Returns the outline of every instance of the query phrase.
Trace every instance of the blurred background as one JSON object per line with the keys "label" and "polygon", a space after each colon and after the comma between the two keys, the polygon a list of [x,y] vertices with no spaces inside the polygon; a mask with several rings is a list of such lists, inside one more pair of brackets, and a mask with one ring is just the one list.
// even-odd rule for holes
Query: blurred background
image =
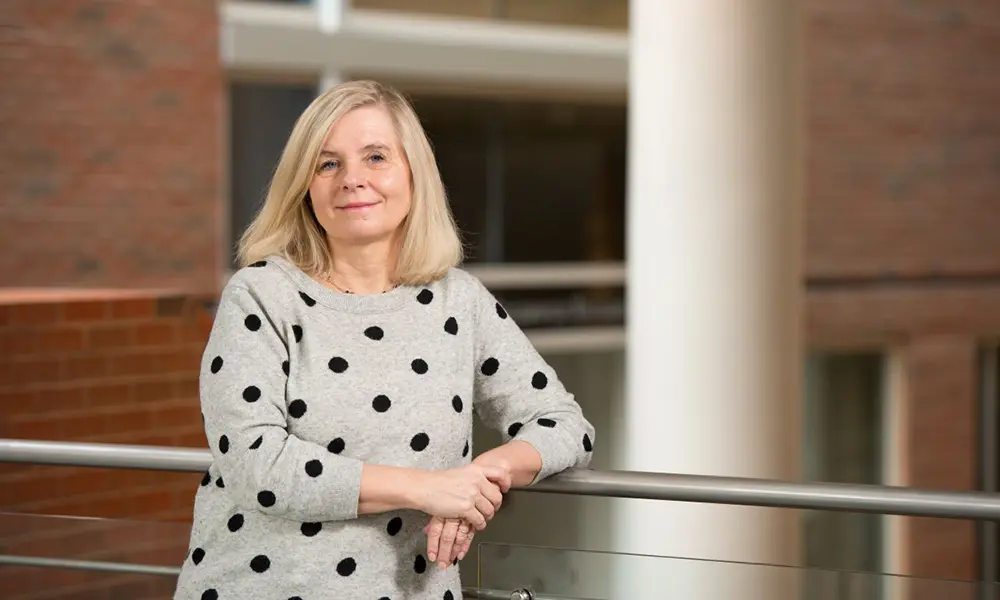
{"label": "blurred background", "polygon": [[[454,212],[469,247],[469,267],[494,291],[579,400],[600,433],[593,468],[622,468],[614,432],[626,389],[626,264],[629,152],[629,1],[623,0],[326,0],[1,0],[0,16],[0,438],[205,447],[197,400],[198,367],[218,292],[233,268],[233,245],[257,208],[294,120],[320,90],[342,79],[373,77],[408,93],[431,138]],[[796,480],[996,491],[1000,290],[1000,4],[992,0],[801,0],[803,138],[801,282],[800,468]],[[198,475],[0,464],[0,539],[4,553],[177,565],[184,557]],[[996,582],[1000,553],[993,530],[970,522],[804,511],[800,519],[800,566]],[[602,551],[613,549],[614,505],[606,499],[516,493],[481,541]],[[167,598],[172,587],[153,577],[0,565],[0,595],[11,598]],[[545,576],[577,583],[589,570],[571,554],[551,553],[517,562],[506,545],[502,556],[514,570],[545,563],[526,583],[552,586]],[[852,597],[883,598],[886,589],[876,586]],[[478,451],[499,439],[479,431]],[[470,563],[462,575],[475,584],[478,570]]]}

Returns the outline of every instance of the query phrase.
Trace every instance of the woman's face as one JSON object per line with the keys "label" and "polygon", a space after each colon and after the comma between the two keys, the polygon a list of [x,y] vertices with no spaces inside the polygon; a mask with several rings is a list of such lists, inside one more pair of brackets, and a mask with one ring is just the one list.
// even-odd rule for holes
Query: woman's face
{"label": "woman's face", "polygon": [[391,238],[407,215],[411,204],[411,175],[403,150],[388,112],[381,106],[365,106],[353,110],[344,115],[333,125],[324,141],[309,190],[315,215],[331,243],[358,244],[376,242]]}

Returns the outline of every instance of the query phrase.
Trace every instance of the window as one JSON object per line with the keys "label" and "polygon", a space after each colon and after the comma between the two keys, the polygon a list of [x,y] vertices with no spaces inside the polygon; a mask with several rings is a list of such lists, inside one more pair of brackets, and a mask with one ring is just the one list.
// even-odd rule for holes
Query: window
{"label": "window", "polygon": [[628,0],[418,0],[352,0],[352,8],[389,10],[446,16],[507,20],[550,25],[561,25],[625,30],[628,26]]}
{"label": "window", "polygon": [[290,85],[284,84],[233,82],[230,86],[230,194],[231,259],[235,261],[235,245],[262,205],[272,175],[296,120],[316,95],[317,84]]}
{"label": "window", "polygon": [[[883,356],[873,353],[819,353],[808,356],[806,364],[804,410],[805,424],[804,446],[805,478],[810,481],[861,484],[881,484],[883,480]],[[807,567],[852,570],[877,573],[882,571],[882,515],[823,511],[806,511],[804,527],[805,563]],[[829,585],[829,579],[807,577],[806,586],[811,588],[806,597],[823,597],[831,591],[818,588]],[[856,591],[863,598],[879,598],[880,593],[876,584],[881,578],[872,577],[870,589]]]}
{"label": "window", "polygon": [[411,98],[432,142],[453,210],[467,241],[470,262],[518,262],[619,261],[624,259],[625,152],[626,106],[617,106],[476,99],[415,94]]}

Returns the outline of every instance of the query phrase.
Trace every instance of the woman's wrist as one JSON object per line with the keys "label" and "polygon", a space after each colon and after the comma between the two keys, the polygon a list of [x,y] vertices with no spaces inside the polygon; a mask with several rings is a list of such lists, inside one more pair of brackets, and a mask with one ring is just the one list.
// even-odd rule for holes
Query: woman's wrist
{"label": "woman's wrist", "polygon": [[511,440],[511,441],[481,454],[473,460],[474,464],[498,466],[505,469],[511,475],[513,487],[523,487],[532,483],[542,467],[541,455],[530,443],[519,440]]}

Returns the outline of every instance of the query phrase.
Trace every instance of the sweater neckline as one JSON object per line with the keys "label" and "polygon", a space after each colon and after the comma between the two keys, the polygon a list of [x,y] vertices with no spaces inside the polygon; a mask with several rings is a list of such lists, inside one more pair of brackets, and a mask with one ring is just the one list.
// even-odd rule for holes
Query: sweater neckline
{"label": "sweater neckline", "polygon": [[365,314],[396,311],[403,307],[407,300],[417,301],[415,298],[417,291],[411,286],[400,285],[391,290],[376,294],[343,293],[329,288],[314,279],[289,260],[281,256],[273,256],[266,259],[277,265],[292,281],[299,289],[300,296],[304,294],[303,300],[308,304],[312,301],[333,309],[346,312]]}

